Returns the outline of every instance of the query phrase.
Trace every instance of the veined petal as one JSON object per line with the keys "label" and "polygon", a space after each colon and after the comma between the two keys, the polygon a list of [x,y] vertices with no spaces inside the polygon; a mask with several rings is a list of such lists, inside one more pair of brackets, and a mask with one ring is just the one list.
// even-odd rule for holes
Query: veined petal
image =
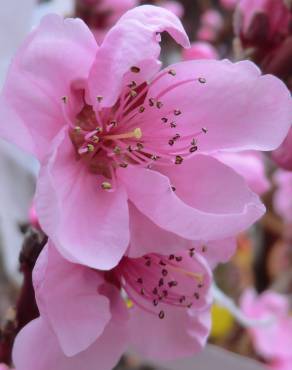
{"label": "veined petal", "polygon": [[50,241],[38,259],[34,272],[34,286],[37,300],[41,315],[47,318],[54,332],[65,355],[71,357],[85,350],[91,345],[100,337],[111,318],[109,299],[104,295],[98,293],[98,289],[104,282],[103,277],[93,270],[77,264],[70,263],[60,255]]}
{"label": "veined petal", "polygon": [[[137,168],[130,168],[119,170],[118,175],[126,187],[129,198],[140,211],[160,227],[187,239],[194,240],[211,240],[222,239],[232,236],[245,229],[263,215],[265,209],[257,196],[249,190],[244,180],[231,169],[213,158],[201,155],[197,155],[179,165],[159,168],[162,173],[153,170]],[[177,191],[171,190],[173,185]]]}
{"label": "veined petal", "polygon": [[115,366],[126,347],[127,343],[127,336],[126,325],[119,323],[110,323],[103,334],[91,347],[77,355],[72,357],[67,357],[62,351],[58,343],[56,336],[46,321],[42,317],[34,320],[24,327],[18,335],[15,341],[13,353],[13,360],[17,370],[53,370],[78,370],[82,369],[91,370],[96,370],[98,365],[98,370],[107,370],[111,369]]}
{"label": "veined petal", "polygon": [[[146,100],[159,101],[160,109],[153,107],[148,107],[143,114],[145,125],[141,126],[144,136],[150,135],[154,136],[152,132],[158,132],[161,137],[165,133],[164,147],[169,149],[168,141],[175,134],[179,134],[180,137],[170,149],[174,150],[183,143],[191,147],[192,136],[196,142],[198,151],[209,152],[218,150],[239,151],[251,149],[260,150],[272,150],[279,146],[287,134],[292,122],[292,108],[290,92],[280,80],[271,75],[261,76],[259,69],[249,61],[234,63],[228,61],[202,60],[184,62],[173,65],[161,72],[161,77],[150,84]],[[176,124],[174,129],[168,125],[173,120]],[[179,111],[179,115],[174,114],[175,110]],[[170,69],[173,73],[167,73]]]}
{"label": "veined petal", "polygon": [[[89,81],[89,93],[92,102],[96,102],[97,96],[104,97],[99,106],[112,106],[116,101],[121,89],[123,78],[126,73],[131,71],[131,67],[135,67],[133,74],[133,79],[141,72],[146,81],[157,69],[157,61],[160,51],[159,40],[160,42],[159,33],[166,31],[179,43],[185,47],[189,46],[188,38],[179,19],[172,13],[165,9],[149,5],[145,5],[133,9],[124,14],[113,28],[108,33],[103,43],[97,52],[95,62],[91,70]],[[151,64],[151,68],[145,73],[140,66],[142,62],[147,70],[147,64]]]}
{"label": "veined petal", "polygon": [[[9,70],[1,98],[0,111],[1,120],[0,133],[2,137],[35,155],[41,160],[48,151],[52,140],[65,122],[62,112],[62,97],[71,95],[72,84],[79,83],[87,78],[97,50],[97,45],[93,36],[85,24],[79,19],[63,19],[55,14],[44,17],[40,25],[26,40],[16,55]],[[77,112],[80,108],[77,103],[71,111]]]}
{"label": "veined petal", "polygon": [[41,225],[56,247],[65,257],[72,261],[102,270],[113,268],[119,261],[127,249],[129,242],[128,209],[126,192],[122,184],[113,192],[107,192],[101,189],[101,184],[104,178],[99,175],[90,173],[82,161],[77,161],[67,130],[65,128],[57,137],[51,154],[41,170],[37,188],[37,192],[35,200],[37,214]]}

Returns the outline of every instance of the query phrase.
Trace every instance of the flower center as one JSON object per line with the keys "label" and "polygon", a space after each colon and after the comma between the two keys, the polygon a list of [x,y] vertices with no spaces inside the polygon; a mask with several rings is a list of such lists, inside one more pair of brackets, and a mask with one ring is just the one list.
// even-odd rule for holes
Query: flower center
{"label": "flower center", "polygon": [[115,273],[129,299],[135,304],[148,312],[156,314],[160,319],[164,318],[167,312],[167,307],[172,306],[188,309],[194,306],[202,306],[203,298],[206,289],[208,289],[208,282],[206,281],[205,272],[202,268],[192,257],[186,253],[182,256],[171,255],[167,257],[155,254],[150,254],[140,258],[134,259],[125,257],[115,271]]}
{"label": "flower center", "polygon": [[[69,126],[69,134],[78,159],[82,159],[87,165],[91,172],[103,175],[108,180],[102,183],[102,189],[113,191],[115,187],[116,168],[125,168],[131,165],[141,166],[148,169],[155,163],[162,165],[180,165],[183,160],[196,152],[198,148],[197,140],[200,135],[206,133],[207,129],[203,128],[197,132],[181,133],[179,128],[183,124],[179,120],[183,113],[177,106],[169,110],[163,109],[164,101],[168,94],[183,85],[198,82],[203,85],[207,82],[202,78],[175,81],[176,74],[174,70],[162,71],[150,84],[145,82],[138,84],[134,81],[129,84],[125,85],[116,104],[110,108],[101,107],[102,96],[96,97],[96,106],[92,106],[85,103],[73,122],[69,117],[66,107],[69,99],[63,96],[63,112]],[[149,93],[161,79],[166,77],[174,79],[171,84],[161,91],[156,92],[153,97],[149,97]],[[140,72],[139,67],[132,67],[130,71],[134,74]]]}

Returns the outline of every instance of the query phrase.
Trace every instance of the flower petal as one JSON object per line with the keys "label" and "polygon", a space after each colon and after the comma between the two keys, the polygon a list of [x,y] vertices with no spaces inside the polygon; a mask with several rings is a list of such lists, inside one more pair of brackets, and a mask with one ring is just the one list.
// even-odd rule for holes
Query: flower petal
{"label": "flower petal", "polygon": [[167,311],[167,315],[162,320],[143,310],[138,307],[133,307],[131,311],[131,316],[129,325],[132,345],[139,353],[147,358],[152,359],[170,360],[191,355],[200,351],[204,348],[210,329],[211,323],[209,309],[204,312],[199,312],[192,309],[187,310],[175,307],[170,307]]}
{"label": "flower petal", "polygon": [[96,370],[98,365],[98,370],[108,370],[113,368],[118,361],[124,350],[127,344],[126,337],[126,326],[122,324],[112,323],[108,325],[104,333],[91,347],[77,355],[72,357],[66,357],[59,346],[56,338],[53,332],[47,323],[43,318],[38,318],[27,325],[21,331],[16,338],[13,353],[13,359],[17,370],[47,370],[51,369],[58,370],[78,370],[82,369],[91,370]]}
{"label": "flower petal", "polygon": [[114,267],[119,261],[127,249],[129,242],[128,209],[126,192],[123,186],[118,186],[114,192],[107,192],[101,189],[102,176],[91,174],[85,164],[76,160],[72,144],[66,131],[64,129],[58,136],[54,144],[52,153],[41,170],[35,199],[37,212],[41,226],[50,238],[58,250],[70,261],[79,263],[98,269],[109,269]]}
{"label": "flower petal", "polygon": [[[159,38],[156,34],[166,31],[179,43],[185,47],[189,45],[188,38],[179,19],[169,11],[165,9],[149,5],[144,5],[133,9],[124,14],[113,28],[109,32],[97,53],[95,62],[91,70],[89,81],[89,91],[92,102],[96,102],[96,96],[102,96],[103,100],[100,105],[107,106],[112,106],[115,102],[120,92],[122,84],[123,76],[133,67],[139,67],[141,62],[146,60],[150,64],[156,64],[160,51]],[[153,66],[148,72],[148,76],[144,76],[147,80],[157,68]]]}
{"label": "flower petal", "polygon": [[155,253],[165,255],[175,253],[192,246],[192,242],[162,228],[153,222],[141,212],[129,201],[130,225],[130,234],[131,238],[130,245],[128,252],[129,257],[133,258],[137,258],[150,253]]}
{"label": "flower petal", "polygon": [[[245,229],[263,215],[265,209],[257,196],[249,190],[243,179],[228,167],[211,157],[201,155],[197,155],[179,165],[160,168],[164,174],[151,170],[131,167],[118,170],[118,175],[126,186],[129,198],[140,211],[160,227],[177,234],[185,239],[203,241],[222,239],[232,236]],[[172,190],[171,185],[175,185],[176,191]]]}
{"label": "flower petal", "polygon": [[94,37],[84,23],[78,19],[68,19],[64,20],[55,14],[44,17],[40,25],[26,40],[16,55],[8,73],[1,100],[0,109],[1,122],[0,136],[12,142],[41,159],[48,150],[52,139],[64,124],[64,119],[62,113],[62,97],[70,95],[70,90],[73,83],[86,79],[94,59],[97,47]]}
{"label": "flower petal", "polygon": [[109,301],[107,297],[98,293],[98,289],[104,282],[101,276],[94,271],[80,265],[70,263],[60,255],[50,241],[46,248],[39,257],[34,273],[34,284],[36,296],[41,314],[47,317],[53,330],[57,337],[62,350],[66,356],[71,357],[86,349],[95,342],[96,339],[101,336],[106,326],[111,318]]}
{"label": "flower petal", "polygon": [[[189,61],[175,64],[160,73],[164,75],[151,84],[146,99],[158,99],[163,105],[161,109],[148,107],[143,114],[144,121],[153,123],[147,126],[152,135],[155,130],[166,130],[166,124],[160,121],[162,117],[167,117],[176,122],[176,132],[180,134],[181,140],[188,135],[197,139],[198,151],[233,150],[246,150],[250,149],[263,150],[272,150],[279,146],[287,134],[292,122],[292,108],[290,92],[280,80],[271,75],[261,76],[257,67],[249,61],[234,63],[228,61],[203,60],[199,61]],[[176,71],[176,76],[165,72],[170,70]],[[172,113],[176,110],[180,110],[181,114],[176,116]],[[174,134],[173,129],[169,128],[169,137]],[[144,134],[148,134],[147,127],[143,127]],[[203,135],[202,128],[207,128],[207,133]],[[202,134],[196,137],[195,133],[202,133]],[[174,146],[179,144],[179,140]]]}

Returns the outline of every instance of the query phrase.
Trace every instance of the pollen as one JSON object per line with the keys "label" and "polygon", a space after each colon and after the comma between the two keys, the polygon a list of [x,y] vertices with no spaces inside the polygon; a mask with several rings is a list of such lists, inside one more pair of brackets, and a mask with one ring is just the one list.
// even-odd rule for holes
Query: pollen
{"label": "pollen", "polygon": [[112,188],[112,186],[110,182],[103,182],[101,185],[102,189],[105,190],[111,190]]}

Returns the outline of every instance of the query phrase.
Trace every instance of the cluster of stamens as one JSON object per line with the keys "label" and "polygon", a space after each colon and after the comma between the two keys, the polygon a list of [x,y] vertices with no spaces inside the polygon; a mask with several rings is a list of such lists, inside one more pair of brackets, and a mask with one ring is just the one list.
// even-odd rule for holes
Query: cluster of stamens
{"label": "cluster of stamens", "polygon": [[[137,84],[134,80],[124,88],[116,104],[111,108],[98,108],[104,99],[101,95],[96,98],[96,107],[85,104],[82,110],[77,116],[75,122],[71,122],[66,111],[67,98],[63,97],[64,107],[64,114],[69,124],[69,133],[78,157],[84,159],[91,171],[105,176],[108,180],[100,184],[104,190],[115,190],[115,168],[125,168],[132,164],[149,168],[157,161],[160,165],[181,164],[185,158],[195,153],[198,149],[197,139],[203,133],[207,132],[207,128],[202,128],[199,132],[195,132],[188,136],[182,136],[179,132],[179,123],[177,119],[184,113],[176,107],[151,124],[151,130],[149,130],[149,118],[151,121],[151,109],[163,109],[163,98],[171,91],[182,85],[192,83],[196,81],[202,84],[206,83],[205,78],[194,78],[173,83],[155,97],[148,97],[148,92],[165,74],[175,78],[176,74],[175,70],[169,70],[160,73],[151,83],[145,83]],[[132,67],[130,71],[134,74],[140,72],[139,67]]]}
{"label": "cluster of stamens", "polygon": [[133,259],[125,258],[118,268],[116,272],[124,290],[132,303],[149,312],[157,315],[162,320],[166,314],[165,308],[169,305],[188,309],[192,307],[194,303],[201,299],[201,291],[205,283],[205,278],[202,272],[197,272],[191,271],[185,266],[190,266],[187,259],[192,259],[195,253],[195,248],[191,248],[188,254],[163,256],[155,254],[150,254],[138,259]]}

